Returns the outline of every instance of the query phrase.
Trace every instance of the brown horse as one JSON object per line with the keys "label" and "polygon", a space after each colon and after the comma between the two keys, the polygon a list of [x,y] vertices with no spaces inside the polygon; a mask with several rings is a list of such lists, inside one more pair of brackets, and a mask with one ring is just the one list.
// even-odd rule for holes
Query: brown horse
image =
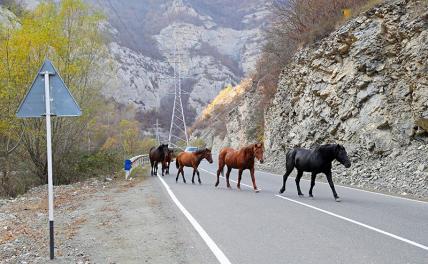
{"label": "brown horse", "polygon": [[198,179],[199,184],[201,184],[200,175],[198,169],[197,169],[200,163],[203,159],[206,159],[209,163],[213,163],[211,151],[210,149],[204,148],[206,149],[199,150],[195,152],[181,152],[176,158],[176,166],[178,170],[176,181],[177,182],[179,177],[180,171],[181,173],[183,178],[183,182],[186,183],[186,181],[184,175],[184,167],[192,167],[193,169],[192,183],[194,184],[194,181],[195,173],[197,173]]}
{"label": "brown horse", "polygon": [[239,169],[238,178],[237,188],[240,189],[240,185],[242,174],[245,169],[249,169],[251,175],[253,186],[255,192],[260,192],[256,185],[254,173],[255,169],[254,168],[255,158],[257,158],[262,164],[264,160],[263,157],[264,147],[262,143],[257,143],[244,147],[239,150],[235,150],[231,148],[223,148],[220,152],[218,160],[219,164],[219,167],[217,171],[217,181],[215,185],[217,187],[219,184],[219,180],[220,172],[223,176],[224,167],[226,164],[227,168],[226,179],[228,188],[231,188],[229,181],[230,171],[231,173],[232,168]]}
{"label": "brown horse", "polygon": [[169,175],[169,172],[170,164],[174,157],[174,150],[172,149],[168,149],[168,153],[165,156],[164,160],[162,164],[162,168],[163,172],[165,169],[165,174],[168,175]]}

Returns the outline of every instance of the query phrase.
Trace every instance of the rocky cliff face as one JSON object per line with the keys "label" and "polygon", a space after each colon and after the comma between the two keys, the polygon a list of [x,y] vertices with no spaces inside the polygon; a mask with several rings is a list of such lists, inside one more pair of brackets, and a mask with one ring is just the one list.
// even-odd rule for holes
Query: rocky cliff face
{"label": "rocky cliff face", "polygon": [[113,0],[105,1],[86,0],[101,9],[107,14],[110,24],[105,27],[111,36],[110,50],[115,59],[116,78],[106,86],[105,94],[124,104],[131,102],[142,111],[152,110],[171,101],[174,90],[173,69],[179,70],[183,79],[184,96],[190,110],[199,113],[205,105],[217,95],[220,90],[230,83],[236,83],[253,69],[263,42],[262,31],[264,20],[268,14],[265,2],[260,0],[234,1],[227,0],[209,1],[176,0],[162,1],[151,1],[143,5],[138,0],[122,1]]}
{"label": "rocky cliff face", "polygon": [[354,163],[351,169],[346,171],[337,165],[337,181],[358,186],[423,196],[428,196],[428,140],[427,136],[428,104],[428,2],[421,0],[390,1],[375,8],[350,21],[313,47],[306,48],[297,53],[292,63],[284,69],[272,106],[265,115],[265,142],[271,166],[284,170],[285,152],[293,146],[311,147],[317,144],[336,142],[344,144]]}

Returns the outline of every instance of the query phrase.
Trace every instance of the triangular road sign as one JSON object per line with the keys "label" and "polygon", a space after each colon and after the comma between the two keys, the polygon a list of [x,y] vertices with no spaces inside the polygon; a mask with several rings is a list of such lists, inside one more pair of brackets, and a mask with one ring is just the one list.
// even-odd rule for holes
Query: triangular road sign
{"label": "triangular road sign", "polygon": [[45,103],[44,76],[45,71],[49,73],[51,110],[51,115],[56,116],[81,116],[81,111],[77,103],[64,83],[64,82],[55,68],[49,60],[45,60],[30,88],[20,106],[19,107],[16,115],[23,118],[28,117],[40,117],[46,115]]}

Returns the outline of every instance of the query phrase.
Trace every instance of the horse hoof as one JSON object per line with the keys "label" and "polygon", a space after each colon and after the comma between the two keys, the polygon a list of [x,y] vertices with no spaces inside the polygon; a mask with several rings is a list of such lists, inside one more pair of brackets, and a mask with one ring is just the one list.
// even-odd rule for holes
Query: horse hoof
{"label": "horse hoof", "polygon": [[337,202],[341,202],[341,200],[338,196],[337,198],[335,198],[336,203]]}
{"label": "horse hoof", "polygon": [[202,184],[200,180],[199,182],[200,186]]}
{"label": "horse hoof", "polygon": [[285,189],[280,189],[279,193],[281,194],[284,193]]}
{"label": "horse hoof", "polygon": [[254,191],[257,193],[259,193],[261,189],[255,189]]}
{"label": "horse hoof", "polygon": [[309,195],[310,198],[313,199],[314,199],[314,196],[313,195]]}
{"label": "horse hoof", "polygon": [[195,184],[195,182],[192,182],[192,184]]}
{"label": "horse hoof", "polygon": [[301,198],[303,198],[305,196],[302,194],[297,195]]}

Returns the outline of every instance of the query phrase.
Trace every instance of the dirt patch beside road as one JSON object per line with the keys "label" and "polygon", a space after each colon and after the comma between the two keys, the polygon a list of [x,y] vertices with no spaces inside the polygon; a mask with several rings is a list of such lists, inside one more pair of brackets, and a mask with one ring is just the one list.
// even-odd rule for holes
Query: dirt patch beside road
{"label": "dirt patch beside road", "polygon": [[[93,180],[73,185],[55,187],[56,198],[55,203],[56,263],[218,263],[203,241],[171,201],[156,177],[138,177],[131,181],[122,181],[104,182],[97,180]],[[25,195],[14,200],[3,200],[0,206],[0,254],[2,258],[1,263],[46,263],[48,256],[48,248],[46,186],[42,186],[34,189]]]}

